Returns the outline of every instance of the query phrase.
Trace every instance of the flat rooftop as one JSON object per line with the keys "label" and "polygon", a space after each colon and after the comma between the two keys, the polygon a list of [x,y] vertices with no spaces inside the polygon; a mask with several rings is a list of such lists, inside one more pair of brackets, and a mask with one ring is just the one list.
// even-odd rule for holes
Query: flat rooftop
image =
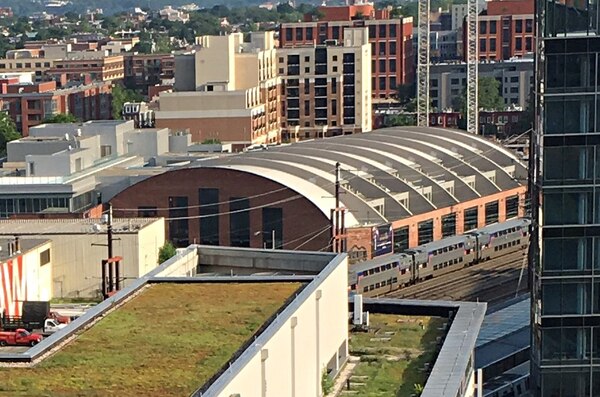
{"label": "flat rooftop", "polygon": [[350,393],[361,396],[382,395],[388,396],[407,397],[415,395],[415,385],[425,386],[430,371],[433,367],[439,348],[437,341],[438,337],[444,337],[447,329],[443,326],[448,320],[440,317],[416,316],[370,313],[370,326],[368,332],[352,332],[350,340],[350,355],[362,357],[350,378]]}
{"label": "flat rooftop", "polygon": [[[8,219],[0,220],[0,235],[13,235],[25,236],[29,234],[33,235],[84,234],[96,233],[93,228],[95,224],[101,225],[101,219],[86,218],[84,219]],[[113,218],[113,229],[115,233],[134,233],[146,226],[156,221],[161,218]]]}
{"label": "flat rooftop", "polygon": [[[19,241],[21,253],[25,253],[38,247],[50,241],[46,239],[20,239]],[[2,238],[0,241],[0,261],[4,261],[12,257],[16,256],[13,252],[12,256],[10,253],[9,244],[15,240],[11,238],[11,239]]]}
{"label": "flat rooftop", "polygon": [[178,396],[189,395],[209,380],[261,327],[304,283],[166,283],[150,284],[134,297],[90,327],[53,355],[31,368],[0,368],[0,376],[4,379],[0,392],[0,396],[95,395],[111,395]]}

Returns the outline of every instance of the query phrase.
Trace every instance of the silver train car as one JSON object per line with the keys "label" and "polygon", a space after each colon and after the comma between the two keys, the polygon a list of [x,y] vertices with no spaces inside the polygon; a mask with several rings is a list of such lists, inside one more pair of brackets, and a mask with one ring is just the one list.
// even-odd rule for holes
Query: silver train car
{"label": "silver train car", "polygon": [[392,254],[376,258],[350,266],[349,273],[349,293],[358,293],[368,296],[378,296],[430,278],[454,271],[461,267],[473,265],[488,260],[522,249],[527,246],[529,235],[530,219],[520,218],[483,227],[458,236],[453,236],[409,249],[401,253]]}

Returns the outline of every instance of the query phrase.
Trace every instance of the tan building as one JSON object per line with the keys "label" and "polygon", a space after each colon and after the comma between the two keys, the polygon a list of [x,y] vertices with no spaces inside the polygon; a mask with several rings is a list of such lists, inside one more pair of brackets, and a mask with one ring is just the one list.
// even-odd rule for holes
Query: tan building
{"label": "tan building", "polygon": [[290,141],[372,131],[371,100],[372,96],[370,83],[371,67],[371,48],[369,41],[367,28],[349,28],[344,31],[343,41],[332,40],[323,45],[311,45],[304,47],[278,49],[278,72],[282,79],[283,92],[282,105],[282,137],[284,141]]}
{"label": "tan building", "polygon": [[35,74],[34,81],[42,81],[47,71],[54,66],[55,62],[59,59],[49,57],[47,58],[43,57],[43,53],[35,49],[23,49],[19,50],[9,50],[6,54],[6,58],[0,60],[0,74],[11,73],[22,73],[26,72]]}
{"label": "tan building", "polygon": [[241,147],[255,144],[276,143],[280,141],[279,94],[279,79],[277,75],[277,58],[273,32],[253,32],[249,42],[244,42],[242,32],[224,36],[205,36],[197,38],[198,49],[191,53],[175,56],[175,92],[161,93],[159,99],[159,109],[156,113],[156,127],[161,128],[170,128],[176,130],[189,129],[194,141],[200,142],[209,139],[216,139]]}

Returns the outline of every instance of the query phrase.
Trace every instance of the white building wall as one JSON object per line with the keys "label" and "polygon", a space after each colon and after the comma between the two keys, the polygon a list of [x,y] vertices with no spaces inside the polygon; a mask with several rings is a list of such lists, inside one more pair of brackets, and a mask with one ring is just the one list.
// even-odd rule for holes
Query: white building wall
{"label": "white building wall", "polygon": [[[248,349],[232,367],[231,372],[225,372],[203,396],[229,397],[236,394],[242,397],[269,397],[292,396],[299,397],[322,396],[321,383],[322,372],[327,368],[328,363],[333,362],[333,371],[337,372],[347,355],[348,320],[347,285],[347,259],[344,259],[310,295],[301,301],[299,307],[289,315],[285,310],[262,336],[268,335],[270,327],[277,327],[273,335],[261,346],[254,345]],[[253,354],[239,371],[235,365],[244,360],[246,354]],[[318,277],[324,277],[323,273]]]}
{"label": "white building wall", "polygon": [[[48,242],[41,245],[28,252],[24,255],[24,264],[26,269],[27,287],[27,300],[36,301],[47,301],[51,299],[52,295],[52,255],[53,251],[52,244],[49,240]],[[40,254],[46,250],[50,250],[50,262],[43,265],[41,265],[40,258]]]}
{"label": "white building wall", "polygon": [[165,244],[165,229],[164,220],[159,222],[154,222],[141,229],[138,233],[137,255],[138,271],[139,275],[143,275],[155,268],[158,264],[158,255],[160,248]]}

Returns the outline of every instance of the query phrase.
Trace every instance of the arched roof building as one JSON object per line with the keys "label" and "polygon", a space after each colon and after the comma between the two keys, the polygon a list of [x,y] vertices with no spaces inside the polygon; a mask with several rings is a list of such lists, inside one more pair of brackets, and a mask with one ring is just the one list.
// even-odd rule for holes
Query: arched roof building
{"label": "arched roof building", "polygon": [[[181,183],[195,191],[208,187],[220,189],[213,213],[232,218],[244,211],[232,212],[227,205],[239,203],[230,198],[248,198],[248,219],[251,212],[283,204],[282,223],[291,222],[281,226],[283,239],[275,238],[285,248],[294,248],[286,242],[303,236],[290,230],[299,225],[291,218],[299,200],[314,213],[306,218],[326,227],[335,206],[336,164],[339,163],[341,207],[346,207],[345,226],[354,230],[389,224],[395,229],[413,224],[417,228],[420,221],[431,219],[431,240],[449,233],[442,233],[440,217],[454,213],[454,233],[466,230],[464,208],[483,207],[476,215],[476,227],[513,215],[514,209],[501,208],[500,201],[517,196],[517,211],[522,210],[524,187],[522,182],[527,178],[527,169],[513,153],[481,137],[456,130],[416,127],[395,127],[377,130],[367,134],[356,134],[270,147],[244,153],[196,161],[182,168],[145,180],[119,194],[113,201],[116,207],[134,210],[139,207],[174,208],[157,188],[164,184],[172,198]],[[193,220],[193,210],[197,209],[197,220],[208,219],[210,214],[201,214],[210,205],[197,196],[193,200],[187,199],[188,217]],[[422,242],[417,229],[409,231],[408,244],[412,246]],[[261,231],[269,225],[263,214],[263,221],[248,229]],[[486,213],[485,205],[496,201],[495,215]],[[155,205],[146,202],[151,198],[142,191],[155,192]],[[234,243],[223,236],[218,243]],[[227,221],[221,221],[222,229],[227,227]],[[269,238],[262,238],[271,247]],[[350,241],[348,247],[356,245]],[[318,224],[312,230],[319,230]]]}

